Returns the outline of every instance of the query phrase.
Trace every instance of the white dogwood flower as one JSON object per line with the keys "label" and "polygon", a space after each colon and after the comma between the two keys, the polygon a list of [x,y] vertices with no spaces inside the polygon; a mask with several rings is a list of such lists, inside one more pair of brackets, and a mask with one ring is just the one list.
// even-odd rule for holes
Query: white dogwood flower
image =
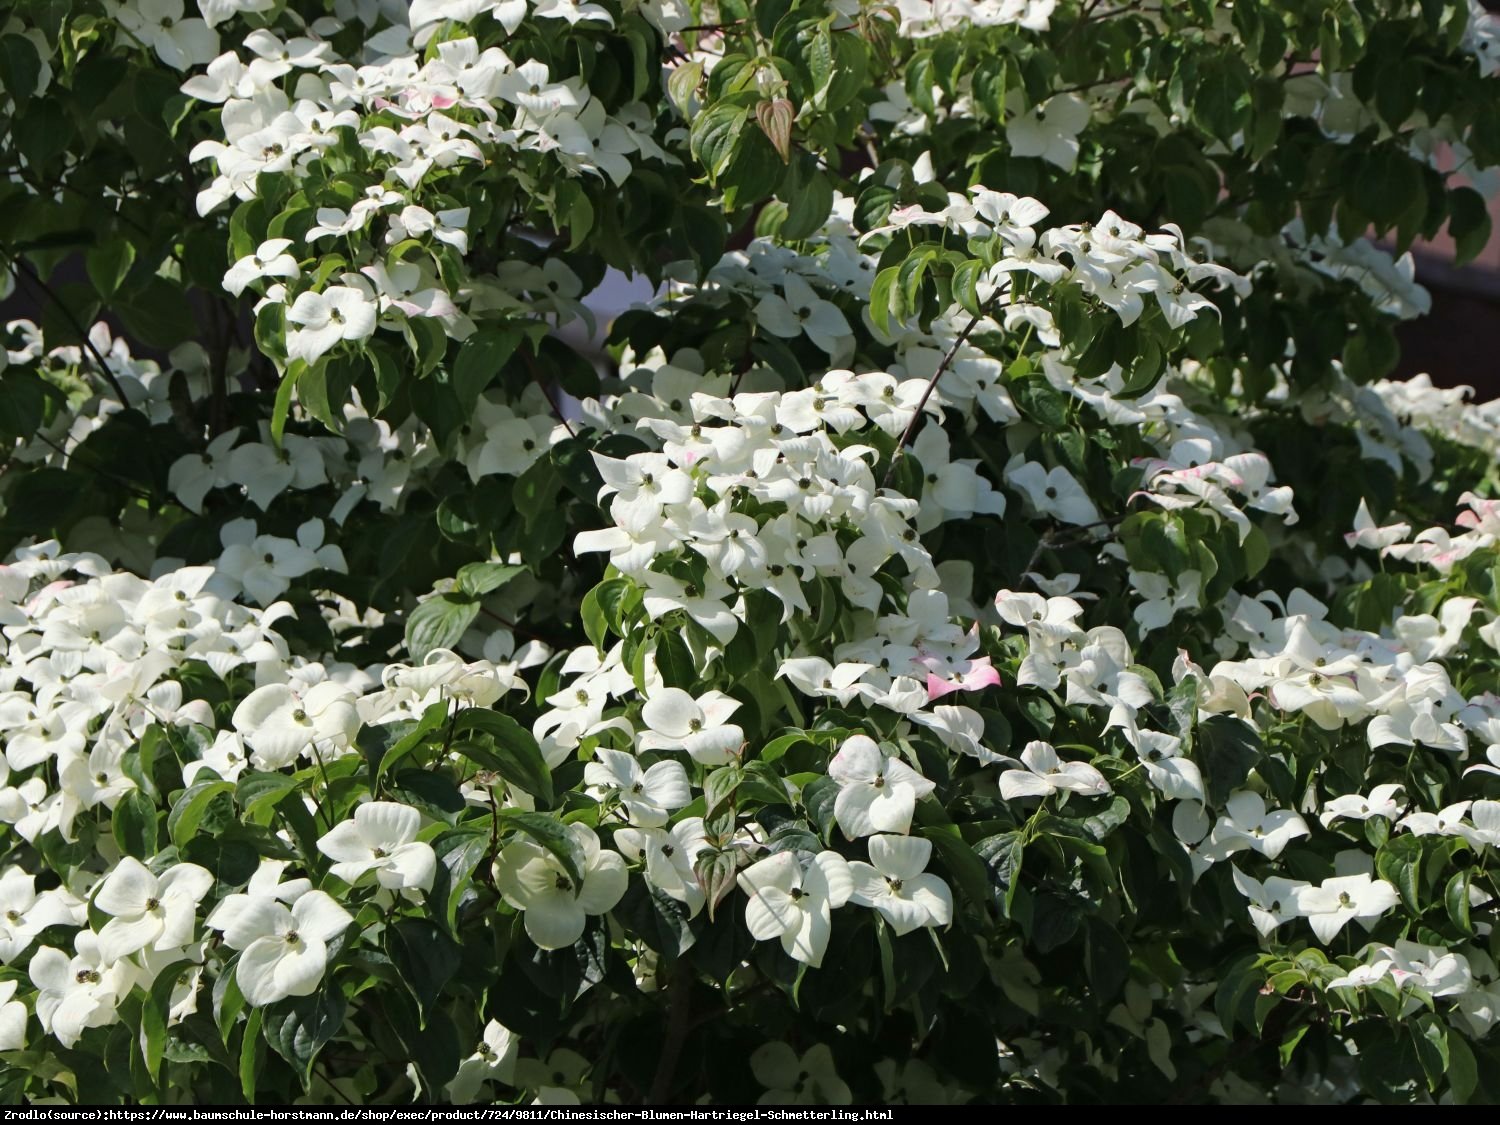
{"label": "white dogwood flower", "polygon": [[351,820],[342,821],[317,841],[319,851],[335,861],[330,870],[332,874],[350,884],[355,884],[367,873],[374,872],[379,885],[389,890],[425,892],[431,888],[436,868],[436,856],[430,844],[415,840],[421,825],[421,814],[414,808],[393,802],[371,801],[357,807]]}
{"label": "white dogwood flower", "polygon": [[741,705],[739,701],[719,691],[709,691],[696,698],[679,688],[662,688],[651,694],[642,708],[641,719],[649,729],[638,735],[637,744],[641,750],[684,750],[695,760],[709,766],[724,765],[736,758],[745,740],[740,727],[728,721]]}
{"label": "white dogwood flower", "polygon": [[601,748],[594,751],[594,759],[585,766],[584,777],[588,794],[596,800],[617,802],[631,823],[639,827],[656,827],[666,823],[671,812],[689,803],[693,797],[683,766],[678,761],[662,761],[643,769],[634,755],[622,751]]}
{"label": "white dogwood flower", "polygon": [[268,277],[290,280],[299,276],[300,272],[297,259],[286,251],[292,244],[290,239],[276,238],[263,241],[254,253],[238,259],[223,276],[223,288],[238,298],[252,281]]}
{"label": "white dogwood flower", "polygon": [[158,877],[136,858],[125,856],[102,883],[93,901],[95,907],[112,918],[99,932],[98,945],[101,958],[110,963],[142,949],[171,950],[184,946],[191,940],[199,902],[206,896],[215,881],[211,872],[199,865],[188,863],[173,865]]}
{"label": "white dogwood flower", "polygon": [[75,955],[71,958],[61,950],[45,946],[37,950],[29,965],[29,976],[38,991],[35,1003],[36,1014],[43,1027],[65,1047],[71,1048],[87,1028],[106,1026],[116,1021],[118,1002],[130,988],[132,978],[122,963],[105,960],[100,954],[96,935],[84,929],[75,936]]}
{"label": "white dogwood flower", "polygon": [[364,291],[350,286],[334,285],[320,292],[306,291],[300,294],[286,312],[287,323],[296,327],[288,331],[286,345],[289,358],[303,360],[311,364],[341,341],[365,339],[374,333],[378,317],[378,303]]}
{"label": "white dogwood flower", "polygon": [[1062,760],[1050,744],[1040,741],[1031,741],[1023,750],[1020,764],[1025,768],[1008,770],[1000,775],[999,784],[1002,796],[1008,801],[1029,797],[1045,797],[1059,791],[1075,792],[1088,796],[1101,795],[1110,791],[1109,784],[1097,769],[1087,763]]}
{"label": "white dogwood flower", "polygon": [[930,840],[910,836],[876,835],[868,839],[870,862],[850,861],[849,866],[853,887],[849,901],[878,910],[898,936],[920,928],[946,926],[952,921],[952,892],[939,876],[924,873],[933,848]]}
{"label": "white dogwood flower", "polygon": [[1368,930],[1386,912],[1400,902],[1395,887],[1383,880],[1374,879],[1367,873],[1325,879],[1320,885],[1302,888],[1297,893],[1298,910],[1308,921],[1319,941],[1327,945],[1349,921],[1356,920]]}
{"label": "white dogwood flower", "polygon": [[738,884],[748,897],[745,910],[746,923],[752,936],[759,941],[779,938],[787,955],[814,968],[820,967],[831,933],[831,911],[846,904],[855,887],[848,863],[836,852],[824,851],[803,861],[791,852],[779,852],[764,858],[737,875]]}
{"label": "white dogwood flower", "polygon": [[444,1088],[450,1102],[457,1105],[470,1104],[477,1100],[481,1087],[492,1081],[508,1086],[514,1083],[517,1060],[521,1043],[520,1038],[497,1021],[489,1020],[474,1053],[460,1063],[457,1072]]}
{"label": "white dogwood flower", "polygon": [[579,884],[556,855],[530,839],[517,839],[503,847],[493,866],[497,886],[508,904],[524,914],[524,925],[529,938],[541,949],[569,948],[582,935],[589,916],[605,914],[617,904],[625,892],[628,876],[623,858],[616,852],[603,850],[595,833],[585,825],[574,823],[567,826],[576,865],[583,879]]}
{"label": "white dogwood flower", "polygon": [[828,775],[841,786],[835,800],[835,819],[847,838],[853,839],[879,832],[904,833],[908,831],[917,801],[931,794],[936,785],[894,755],[887,754],[872,738],[856,734],[845,741],[828,765]]}
{"label": "white dogwood flower", "polygon": [[25,1004],[13,998],[20,983],[15,980],[0,981],[0,1051],[17,1051],[24,1048],[28,1011]]}
{"label": "white dogwood flower", "polygon": [[310,890],[297,897],[290,907],[271,897],[255,897],[223,922],[224,943],[241,951],[236,970],[236,980],[249,1005],[260,1006],[291,996],[307,996],[316,990],[327,968],[328,943],[347,929],[355,919],[329,895],[320,890]]}

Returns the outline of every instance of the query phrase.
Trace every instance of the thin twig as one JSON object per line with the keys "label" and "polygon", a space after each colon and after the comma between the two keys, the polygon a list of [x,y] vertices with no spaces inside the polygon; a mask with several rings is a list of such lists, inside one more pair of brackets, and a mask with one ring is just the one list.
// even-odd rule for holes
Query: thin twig
{"label": "thin twig", "polygon": [[517,634],[526,637],[527,639],[550,645],[554,644],[552,640],[540,635],[481,605],[480,612],[498,622],[504,627]]}
{"label": "thin twig", "polygon": [[89,337],[87,332],[71,309],[37,273],[31,265],[18,255],[8,249],[0,248],[0,252],[15,266],[19,274],[38,289],[45,296],[60,309],[64,316],[82,340],[83,345],[94,358],[102,376],[109,385],[122,405],[129,408],[131,404],[105,358]]}
{"label": "thin twig", "polygon": [[951,364],[959,350],[978,323],[988,315],[989,306],[997,298],[991,297],[976,315],[972,316],[943,357],[920,397],[910,422],[902,434],[883,479],[881,488],[889,487],[896,465],[921,422],[925,408],[940,378]]}
{"label": "thin twig", "polygon": [[41,432],[32,435],[34,439],[43,443],[65,458],[75,461],[91,471],[123,488],[138,498],[148,500],[153,499],[152,494],[138,485],[113,473],[97,464],[91,463],[89,459],[78,456],[77,449],[71,453]]}
{"label": "thin twig", "polygon": [[520,351],[521,357],[531,377],[547,399],[554,415],[567,431],[571,437],[577,437],[576,432],[564,416],[559,404],[555,398],[551,389],[542,378],[531,356],[524,351],[524,349]]}

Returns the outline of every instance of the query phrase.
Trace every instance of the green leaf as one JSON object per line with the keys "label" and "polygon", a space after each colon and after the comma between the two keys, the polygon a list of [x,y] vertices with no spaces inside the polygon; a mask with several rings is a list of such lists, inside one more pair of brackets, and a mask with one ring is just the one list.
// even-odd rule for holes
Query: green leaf
{"label": "green leaf", "polygon": [[1124,986],[1130,972],[1131,954],[1129,947],[1113,926],[1098,917],[1091,917],[1087,920],[1084,943],[1084,969],[1094,994],[1100,1003],[1106,1003],[1114,998]]}
{"label": "green leaf", "polygon": [[269,1045],[292,1066],[304,1089],[308,1088],[313,1064],[321,1051],[342,1028],[347,1008],[347,1002],[342,991],[331,984],[327,984],[315,995],[281,1001],[260,1010],[264,1013],[264,1035]]}
{"label": "green leaf", "polygon": [[460,568],[457,575],[457,586],[463,593],[478,597],[492,592],[502,586],[518,574],[525,572],[526,567],[492,562],[470,563]]}
{"label": "green leaf", "polygon": [[709,849],[700,853],[694,860],[694,874],[700,888],[705,893],[709,922],[714,922],[716,908],[735,886],[737,866],[733,852]]}
{"label": "green leaf", "polygon": [[184,342],[198,338],[200,330],[182,288],[160,277],[153,277],[143,285],[133,286],[128,299],[121,297],[112,303],[112,310],[118,314],[129,334],[154,348],[169,350]]}
{"label": "green leaf", "polygon": [[411,754],[420,749],[433,733],[442,727],[449,717],[451,704],[448,700],[438,700],[428,705],[424,710],[420,720],[390,746],[384,748],[377,743],[363,743],[364,731],[360,736],[369,758],[372,780],[377,780]]}
{"label": "green leaf", "polygon": [[670,630],[665,630],[659,634],[655,655],[658,670],[666,686],[691,690],[697,684],[699,673],[690,651],[681,634]]}
{"label": "green leaf", "polygon": [[1449,221],[1448,231],[1455,243],[1454,264],[1461,266],[1473,260],[1487,245],[1491,235],[1492,222],[1485,199],[1480,193],[1469,187],[1460,187],[1448,193]]}
{"label": "green leaf", "polygon": [[410,350],[416,361],[415,375],[419,379],[424,379],[436,369],[446,354],[448,338],[441,322],[434,317],[412,317],[406,319],[403,325],[403,332]]}
{"label": "green leaf", "polygon": [[1347,198],[1360,213],[1370,219],[1382,231],[1387,229],[1418,202],[1424,193],[1421,168],[1402,148],[1383,147],[1369,151],[1360,162],[1358,171],[1347,187]]}
{"label": "green leaf", "polygon": [[122,237],[117,236],[90,249],[85,256],[86,269],[91,282],[102,299],[108,300],[116,293],[130,270],[136,258],[136,251],[133,243]]}
{"label": "green leaf", "polygon": [[872,284],[868,307],[871,320],[882,335],[889,337],[893,334],[891,328],[893,318],[899,323],[904,317],[904,306],[900,305],[900,291],[898,287],[899,267],[893,266],[880,271]]}
{"label": "green leaf", "polygon": [[298,374],[306,367],[300,360],[294,362],[282,375],[273,406],[270,422],[270,431],[274,445],[280,450],[286,424],[289,417]]}
{"label": "green leaf", "polygon": [[1461,1104],[1467,1104],[1478,1086],[1478,1067],[1474,1054],[1461,1034],[1455,1034],[1448,1037],[1449,1060],[1447,1070],[1447,1075],[1454,1102]]}
{"label": "green leaf", "polygon": [[1214,715],[1198,725],[1195,735],[1195,751],[1204,779],[1207,796],[1212,806],[1222,808],[1231,793],[1242,784],[1263,753],[1259,731],[1240,719],[1225,715]]}
{"label": "green leaf", "polygon": [[260,1071],[260,1060],[263,1042],[262,1031],[265,1009],[257,1008],[251,1011],[244,1028],[239,1056],[238,1073],[241,1089],[248,1104],[254,1105],[256,1100],[257,1078]]}
{"label": "green leaf", "polygon": [[801,794],[801,801],[825,841],[831,844],[834,840],[833,832],[835,824],[834,805],[840,788],[833,778],[822,775],[804,787]]}
{"label": "green leaf", "polygon": [[153,1084],[157,1082],[161,1061],[168,1037],[167,1024],[171,1007],[171,997],[182,971],[197,968],[192,961],[182,960],[171,963],[159,972],[149,991],[141,1010],[140,1041],[145,1068]]}
{"label": "green leaf", "polygon": [[[532,733],[508,715],[482,708],[467,708],[459,713],[454,724],[455,735],[481,732],[493,740],[495,751],[482,763],[547,806],[553,804],[554,794],[551,773]],[[475,751],[472,746],[461,747],[462,752],[472,755]]]}
{"label": "green leaf", "polygon": [[669,98],[684,118],[690,120],[696,93],[702,81],[703,73],[703,63],[696,61],[691,61],[678,66],[672,71],[667,84]]}
{"label": "green leaf", "polygon": [[290,793],[298,789],[301,785],[296,778],[285,774],[253,772],[241,775],[236,784],[234,799],[248,819],[273,808]]}
{"label": "green leaf", "polygon": [[472,884],[474,872],[488,854],[490,841],[487,833],[465,828],[454,828],[441,833],[430,842],[439,861],[430,900],[441,908],[443,920],[450,932],[456,929],[458,911]]}
{"label": "green leaf", "polygon": [[1393,884],[1399,892],[1406,907],[1415,913],[1418,909],[1418,878],[1423,852],[1422,838],[1410,835],[1402,835],[1390,839],[1378,851],[1376,857],[1376,870],[1379,877]]}
{"label": "green leaf", "polygon": [[133,790],[122,798],[113,811],[111,817],[112,835],[123,853],[142,860],[148,859],[157,852],[158,834],[157,810],[154,802],[139,790]]}
{"label": "green leaf", "polygon": [[1021,831],[1010,831],[982,840],[974,846],[975,853],[988,867],[989,879],[997,894],[1005,917],[1010,917],[1018,888],[1024,855],[1025,834]]}
{"label": "green leaf", "polygon": [[953,297],[965,311],[974,317],[982,316],[983,310],[978,293],[978,283],[985,271],[984,263],[976,258],[965,261],[958,266],[953,275],[952,284]]}
{"label": "green leaf", "polygon": [[11,445],[21,439],[30,439],[42,426],[45,419],[48,399],[58,397],[55,389],[35,373],[18,366],[8,367],[0,377],[0,433]]}
{"label": "green leaf", "polygon": [[928,116],[933,116],[936,112],[933,89],[938,85],[932,52],[924,50],[913,55],[906,65],[904,77],[905,92],[912,105]]}
{"label": "green leaf", "polygon": [[795,109],[790,101],[784,97],[758,102],[755,112],[758,125],[784,163],[790,163],[792,154],[792,130],[795,117]]}
{"label": "green leaf", "polygon": [[731,800],[741,780],[742,772],[738,765],[730,764],[710,772],[704,782],[704,806],[707,813],[711,813],[721,805]]}
{"label": "green leaf", "polygon": [[1468,936],[1472,936],[1475,932],[1470,915],[1470,890],[1471,872],[1466,870],[1455,873],[1449,881],[1445,890],[1444,902],[1449,918],[1460,931]]}
{"label": "green leaf", "polygon": [[463,341],[455,359],[452,372],[452,388],[465,415],[471,414],[480,395],[510,360],[525,337],[518,328],[484,327]]}
{"label": "green leaf", "polygon": [[1416,1021],[1410,1031],[1430,1092],[1438,1090],[1446,1078],[1450,1063],[1449,1032],[1437,1016],[1425,1012]]}
{"label": "green leaf", "polygon": [[989,872],[984,861],[977,855],[973,847],[965,841],[954,825],[930,824],[920,827],[920,834],[933,842],[935,851],[956,885],[982,915],[986,914],[986,904],[991,901]]}
{"label": "green leaf", "polygon": [[690,142],[691,152],[707,170],[711,182],[715,182],[728,166],[749,112],[747,108],[724,102],[719,102],[698,115],[692,123]]}
{"label": "green leaf", "polygon": [[779,232],[783,239],[794,241],[806,238],[821,228],[829,216],[834,200],[833,184],[826,174],[816,169],[811,157],[792,165],[795,170],[805,164],[809,170],[803,175],[799,175],[787,201],[787,214]]}
{"label": "green leaf", "polygon": [[0,72],[4,74],[4,84],[6,91],[20,103],[24,103],[36,91],[41,69],[41,60],[33,43],[23,35],[10,34],[0,37],[0,58],[3,62]]}
{"label": "green leaf", "polygon": [[203,818],[214,798],[222,794],[233,794],[236,790],[235,783],[215,778],[197,783],[185,791],[174,803],[168,818],[168,833],[173,843],[183,848],[196,834]]}
{"label": "green leaf", "polygon": [[420,663],[432,650],[453,648],[461,639],[479,613],[479,603],[468,595],[444,594],[424,600],[407,618],[405,633],[405,642],[413,660]]}
{"label": "green leaf", "polygon": [[461,962],[460,948],[435,925],[423,919],[403,919],[386,928],[384,935],[384,947],[402,982],[416,1001],[421,1015],[421,1026],[425,1027],[428,1014],[444,988],[457,972]]}
{"label": "green leaf", "polygon": [[598,651],[604,652],[604,643],[607,638],[607,623],[600,599],[601,584],[589,590],[580,603],[580,619],[586,636]]}
{"label": "green leaf", "polygon": [[500,814],[502,822],[523,832],[556,857],[561,863],[575,886],[581,886],[583,881],[582,854],[573,837],[562,823],[553,817],[545,814],[513,809],[501,809]]}

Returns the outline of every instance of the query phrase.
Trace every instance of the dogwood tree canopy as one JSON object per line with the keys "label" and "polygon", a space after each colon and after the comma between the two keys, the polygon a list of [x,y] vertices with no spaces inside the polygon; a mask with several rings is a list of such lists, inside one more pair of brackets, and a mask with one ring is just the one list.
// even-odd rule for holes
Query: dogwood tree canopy
{"label": "dogwood tree canopy", "polygon": [[0,19],[0,282],[35,313],[6,325],[0,399],[0,1101],[82,1103],[689,1103],[1486,1102],[1500,1096],[1492,1031],[1500,1006],[1490,848],[1500,846],[1500,409],[1420,379],[1394,383],[1397,325],[1428,310],[1407,249],[1444,234],[1466,260],[1484,248],[1500,150],[1500,21],[1452,0],[413,0],[16,0]]}

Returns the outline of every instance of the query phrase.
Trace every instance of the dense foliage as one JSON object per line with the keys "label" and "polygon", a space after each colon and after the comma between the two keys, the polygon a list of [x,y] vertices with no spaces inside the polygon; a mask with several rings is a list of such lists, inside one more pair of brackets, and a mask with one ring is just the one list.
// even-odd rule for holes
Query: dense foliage
{"label": "dense foliage", "polygon": [[[1500,137],[1500,22],[1447,0],[896,0],[197,0],[16,0],[0,18],[0,260],[40,319],[7,325],[0,384],[0,739],[0,1102],[750,1102],[1489,1101],[1500,1097],[1494,847],[1500,847],[1500,411],[1421,381],[1394,383],[1395,325],[1428,307],[1405,250],[1446,230],[1464,259],[1483,248]],[[625,274],[643,299],[614,317]]]}

